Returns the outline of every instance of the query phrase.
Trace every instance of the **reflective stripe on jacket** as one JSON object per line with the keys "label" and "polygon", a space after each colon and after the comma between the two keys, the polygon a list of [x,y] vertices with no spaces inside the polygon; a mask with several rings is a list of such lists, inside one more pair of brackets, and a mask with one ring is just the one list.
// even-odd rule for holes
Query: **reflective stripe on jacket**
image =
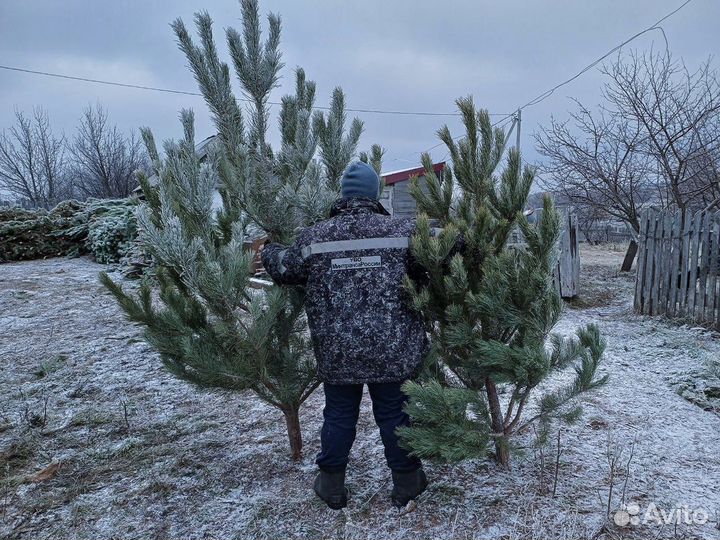
{"label": "reflective stripe on jacket", "polygon": [[414,375],[427,351],[428,342],[423,322],[420,317],[408,304],[402,285],[403,275],[418,271],[409,253],[409,239],[415,230],[412,220],[390,218],[377,201],[363,198],[338,199],[333,208],[331,218],[301,231],[293,245],[287,247],[271,243],[262,250],[263,264],[273,280],[280,284],[304,285],[306,290],[305,307],[321,380],[332,384],[347,384],[403,381]]}

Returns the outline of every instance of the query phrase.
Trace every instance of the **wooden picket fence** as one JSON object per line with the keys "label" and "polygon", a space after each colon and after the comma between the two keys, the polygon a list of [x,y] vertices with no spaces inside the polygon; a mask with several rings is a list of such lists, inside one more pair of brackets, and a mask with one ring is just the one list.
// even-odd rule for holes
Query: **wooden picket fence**
{"label": "wooden picket fence", "polygon": [[573,211],[567,208],[561,210],[562,226],[562,231],[559,243],[560,254],[555,272],[556,286],[557,286],[562,298],[574,298],[579,292],[580,269],[579,240],[577,214]]}
{"label": "wooden picket fence", "polygon": [[720,211],[677,212],[646,209],[641,216],[641,220],[634,305],[637,313],[683,318],[720,327]]}
{"label": "wooden picket fence", "polygon": [[[579,236],[577,215],[573,208],[563,207],[558,209],[561,220],[561,232],[558,245],[558,261],[553,273],[553,281],[555,288],[559,291],[562,298],[575,298],[579,292],[580,265],[579,246]],[[526,243],[520,230],[516,228],[510,235],[508,246],[521,246]],[[542,212],[542,208],[538,208],[529,213],[529,220],[533,223],[539,218]]]}

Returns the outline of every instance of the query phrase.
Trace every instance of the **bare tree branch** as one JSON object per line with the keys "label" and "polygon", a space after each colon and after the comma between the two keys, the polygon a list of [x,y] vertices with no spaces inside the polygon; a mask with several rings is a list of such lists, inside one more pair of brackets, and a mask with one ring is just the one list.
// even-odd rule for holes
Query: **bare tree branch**
{"label": "bare tree branch", "polygon": [[40,108],[34,108],[30,117],[17,110],[15,112],[16,124],[0,134],[0,186],[17,197],[29,201],[31,205],[49,208],[59,201],[71,195],[71,189],[67,183],[65,145],[64,136],[57,137],[53,134],[47,112]]}
{"label": "bare tree branch", "polygon": [[[691,73],[682,61],[674,61],[668,51],[651,52],[631,53],[600,69],[608,79],[603,88],[604,103],[595,112],[578,102],[568,121],[560,123],[551,118],[550,125],[540,130],[535,136],[538,152],[547,159],[541,167],[543,187],[576,206],[588,241],[593,222],[610,217],[623,221],[635,232],[639,232],[639,213],[643,206],[651,205],[677,209],[703,208],[720,200],[718,173],[720,169],[720,85],[709,60]],[[631,242],[624,268],[629,269],[636,246]]]}
{"label": "bare tree branch", "polygon": [[77,192],[85,197],[116,198],[128,196],[137,185],[135,174],[138,169],[148,170],[148,159],[141,140],[132,131],[128,137],[121,133],[116,126],[109,126],[107,111],[99,106],[89,107],[85,110],[76,134],[69,148],[71,158],[71,168]]}
{"label": "bare tree branch", "polygon": [[690,72],[682,60],[676,62],[668,51],[658,53],[651,51],[643,54],[632,53],[626,61],[619,60],[601,70],[611,80],[604,88],[603,95],[615,112],[627,122],[637,122],[643,130],[643,139],[637,150],[650,158],[654,164],[663,205],[680,209],[701,207],[718,198],[720,194],[717,179],[717,166],[720,150],[720,85],[709,60],[701,65],[695,72]]}

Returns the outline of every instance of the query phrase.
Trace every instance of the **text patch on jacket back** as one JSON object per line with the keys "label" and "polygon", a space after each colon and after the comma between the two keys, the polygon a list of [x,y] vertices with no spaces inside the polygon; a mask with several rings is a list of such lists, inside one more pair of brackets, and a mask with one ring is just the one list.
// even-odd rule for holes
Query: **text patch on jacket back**
{"label": "text patch on jacket back", "polygon": [[371,269],[380,267],[382,264],[381,256],[375,256],[352,257],[346,258],[335,258],[331,259],[331,270],[336,271],[340,270],[361,269]]}

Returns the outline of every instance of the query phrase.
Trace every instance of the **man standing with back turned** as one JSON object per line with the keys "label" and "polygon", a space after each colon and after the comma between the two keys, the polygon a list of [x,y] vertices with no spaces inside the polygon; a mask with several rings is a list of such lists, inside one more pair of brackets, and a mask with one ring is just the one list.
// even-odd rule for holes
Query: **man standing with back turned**
{"label": "man standing with back turned", "polygon": [[402,507],[425,490],[427,481],[419,460],[398,445],[396,427],[408,425],[409,419],[403,408],[407,398],[401,390],[401,384],[416,373],[428,346],[423,320],[406,302],[402,286],[403,275],[419,271],[409,252],[409,238],[415,229],[412,220],[391,218],[378,201],[380,181],[373,168],[361,161],[347,167],[341,182],[341,198],[334,203],[329,219],[301,231],[292,246],[269,244],[262,250],[263,265],[274,281],[280,284],[304,285],[306,293],[305,307],[318,367],[319,378],[324,383],[325,403],[320,452],[316,460],[320,470],[314,485],[315,492],[332,510],[346,507],[348,492],[344,485],[346,466],[355,435],[364,383],[368,385],[375,419],[379,428],[394,485],[391,496],[394,506]]}

